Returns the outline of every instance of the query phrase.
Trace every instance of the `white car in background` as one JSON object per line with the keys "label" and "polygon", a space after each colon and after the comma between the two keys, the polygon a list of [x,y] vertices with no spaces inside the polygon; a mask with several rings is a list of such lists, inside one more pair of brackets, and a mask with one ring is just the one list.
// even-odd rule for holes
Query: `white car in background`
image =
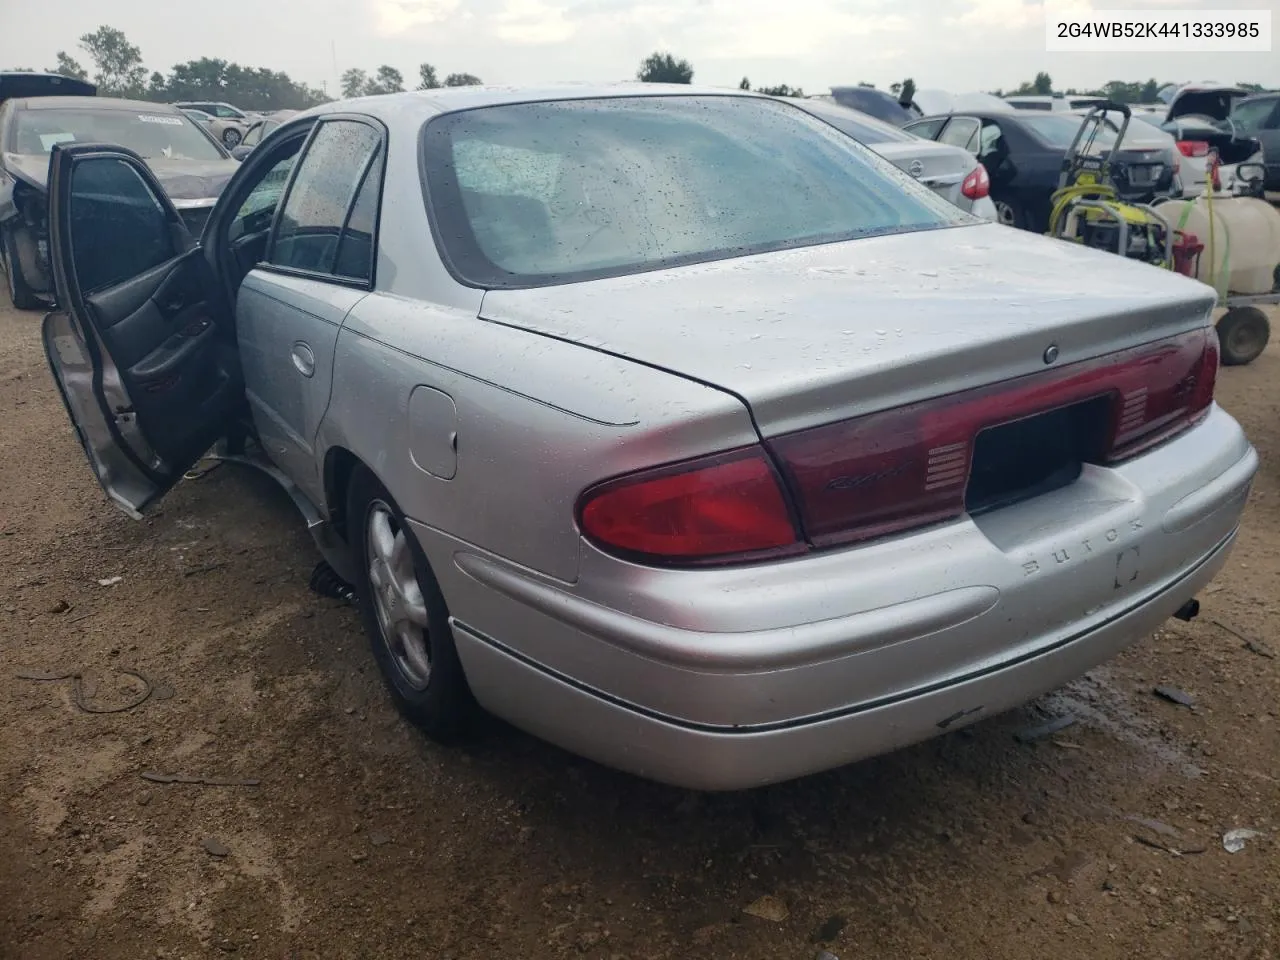
{"label": "white car in background", "polygon": [[786,100],[827,123],[861,143],[966,212],[991,221],[998,221],[997,210],[989,195],[990,184],[986,169],[972,154],[961,148],[924,139],[869,115],[824,99]]}
{"label": "white car in background", "polygon": [[184,101],[173,104],[190,116],[205,124],[213,136],[229,151],[238,146],[252,121],[242,110],[226,103],[202,101]]}
{"label": "white car in background", "polygon": [[[1203,195],[1209,176],[1208,169],[1209,155],[1213,146],[1211,142],[1231,138],[1236,142],[1230,145],[1231,149],[1241,142],[1230,128],[1196,117],[1183,118],[1163,122],[1160,114],[1140,114],[1134,113],[1130,127],[1129,140],[1135,128],[1139,128],[1144,136],[1158,134],[1174,142],[1178,153],[1179,173],[1183,196],[1188,198]],[[1264,153],[1260,147],[1253,155],[1242,160],[1219,165],[1219,183],[1222,190],[1230,191],[1240,163],[1264,163]]]}

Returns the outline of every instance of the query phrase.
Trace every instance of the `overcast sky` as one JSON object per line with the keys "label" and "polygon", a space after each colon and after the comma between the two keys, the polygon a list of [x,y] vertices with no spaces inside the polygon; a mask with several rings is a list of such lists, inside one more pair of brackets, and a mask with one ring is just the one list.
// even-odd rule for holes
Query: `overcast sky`
{"label": "overcast sky", "polygon": [[[640,60],[655,49],[668,50],[693,62],[696,82],[732,86],[745,74],[756,85],[790,84],[817,93],[834,84],[870,81],[881,87],[910,75],[920,87],[961,92],[1011,87],[1045,69],[1059,88],[1095,86],[1111,79],[1212,80],[1253,82],[1280,88],[1280,43],[1273,53],[1168,55],[1046,54],[1042,4],[1026,0],[210,0],[0,0],[0,67],[48,68],[61,48],[89,65],[75,38],[105,23],[120,29],[141,49],[148,69],[167,71],[174,63],[207,56],[276,69],[334,94],[338,74],[353,65],[371,70],[386,62],[415,80],[420,61],[435,63],[440,75],[465,71],[497,83],[632,78]],[[1066,0],[1080,7],[1269,9],[1280,28],[1280,0]]]}

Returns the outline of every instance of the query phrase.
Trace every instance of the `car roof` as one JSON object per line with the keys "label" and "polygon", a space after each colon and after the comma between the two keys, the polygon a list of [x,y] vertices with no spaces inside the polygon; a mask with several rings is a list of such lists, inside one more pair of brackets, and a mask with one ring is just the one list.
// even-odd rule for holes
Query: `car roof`
{"label": "car roof", "polygon": [[570,83],[529,86],[475,86],[444,88],[379,95],[329,102],[300,113],[298,117],[347,112],[362,113],[388,121],[413,115],[436,114],[478,108],[521,103],[626,97],[713,96],[766,100],[766,96],[736,89],[685,84],[652,84],[632,81],[616,83]]}
{"label": "car roof", "polygon": [[143,101],[104,97],[82,97],[54,96],[25,98],[17,101],[20,109],[40,110],[53,109],[90,109],[102,111],[116,110],[134,112],[143,112],[179,115],[182,111],[172,105]]}

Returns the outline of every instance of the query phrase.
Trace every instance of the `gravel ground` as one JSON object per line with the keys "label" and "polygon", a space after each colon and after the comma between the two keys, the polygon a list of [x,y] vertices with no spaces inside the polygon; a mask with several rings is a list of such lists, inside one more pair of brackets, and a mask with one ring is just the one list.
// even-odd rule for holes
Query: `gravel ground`
{"label": "gravel ground", "polygon": [[[228,466],[181,485],[143,523],[110,508],[91,478],[51,383],[38,340],[38,314],[0,313],[0,711],[0,956],[27,959],[245,956],[269,958],[794,958],[811,960],[825,949],[839,958],[1272,958],[1280,949],[1280,738],[1277,734],[1280,628],[1277,570],[1280,349],[1220,377],[1219,399],[1248,429],[1264,460],[1238,547],[1193,624],[1173,623],[1081,681],[1020,711],[896,754],[806,780],[739,795],[699,795],[650,784],[581,761],[497,723],[471,747],[447,749],[424,740],[389,708],[352,611],[305,588],[316,555],[288,502],[263,479]],[[1079,723],[1031,745],[1013,732],[1069,711]],[[127,670],[144,673],[158,694],[136,709],[108,714],[80,710],[126,705],[142,686]],[[1233,856],[1223,849],[1222,833],[1241,826],[1261,831]],[[1152,695],[1164,683],[1195,697],[1189,708]],[[184,774],[215,783],[152,783],[146,771]],[[25,679],[80,671],[84,681]]]}

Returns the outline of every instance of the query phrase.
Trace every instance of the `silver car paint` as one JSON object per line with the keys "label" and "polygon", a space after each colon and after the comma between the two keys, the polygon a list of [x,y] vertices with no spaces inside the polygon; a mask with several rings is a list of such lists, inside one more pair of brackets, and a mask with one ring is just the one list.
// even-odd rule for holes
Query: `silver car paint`
{"label": "silver car paint", "polygon": [[[609,355],[501,325],[480,322],[475,315],[373,293],[352,311],[338,340],[332,405],[323,425],[322,445],[351,450],[381,477],[408,516],[514,562],[565,582],[577,579],[581,538],[573,514],[577,493],[602,477],[757,441],[749,414],[740,401],[723,392]],[[457,474],[448,481],[429,474],[415,464],[412,449],[427,450],[417,461],[437,458],[450,430],[414,422],[408,416],[410,395],[421,385],[442,391],[456,403]]]}
{"label": "silver car paint", "polygon": [[[334,347],[332,392],[306,469],[323,478],[332,457],[354,456],[376,473],[405,512],[443,588],[464,668],[481,704],[541,736],[615,766],[669,782],[711,789],[744,787],[808,773],[902,745],[1010,707],[1089,668],[1156,627],[1213,576],[1231,543],[1258,459],[1236,423],[1220,409],[1177,439],[1115,469],[1090,468],[1072,487],[1004,509],[872,543],[777,562],[704,570],[656,569],[618,560],[582,540],[572,506],[585,485],[629,470],[743,445],[780,431],[1039,369],[1046,346],[1057,345],[1064,363],[1205,324],[1214,294],[1198,284],[1142,265],[987,225],[859,241],[556,288],[483,294],[449,278],[432,245],[418,183],[417,131],[432,110],[547,97],[617,95],[617,87],[545,91],[469,90],[364,99],[318,108],[376,114],[390,131],[376,290],[345,316]],[[285,408],[267,371],[291,361],[283,354],[246,369],[248,389],[265,399],[254,411]],[[256,296],[240,306],[247,329],[268,321]],[[322,386],[301,385],[307,409],[323,409]]]}
{"label": "silver car paint", "polygon": [[[1041,355],[1053,343],[1064,364],[1204,325],[1214,304],[1214,292],[1200,283],[1112,255],[986,224],[852,241],[599,281],[529,290],[488,292],[482,308],[483,317],[592,346],[714,384],[747,399],[763,435],[770,436],[1044,369]],[[1081,296],[1081,272],[1089,274],[1088,297]]]}
{"label": "silver car paint", "polygon": [[[1036,657],[1010,663],[911,698],[870,703],[858,709],[808,722],[730,731],[674,723],[593,692],[508,653],[458,624],[453,632],[472,687],[479,701],[517,726],[582,755],[652,779],[701,790],[736,790],[790,779],[880,754],[987,719],[1078,677],[1157,629],[1184,601],[1208,584],[1223,566],[1231,540],[1202,561],[1188,564],[1188,574],[1165,594],[1156,596],[1111,622]],[[707,678],[705,687],[712,687],[719,679]]]}
{"label": "silver car paint", "polygon": [[248,400],[260,440],[274,462],[315,502],[322,502],[325,496],[314,443],[329,400],[335,349],[341,324],[351,308],[367,295],[365,291],[330,283],[255,269],[246,276],[236,301],[236,329]]}
{"label": "silver car paint", "polygon": [[1258,460],[1236,424],[1217,410],[1205,425],[1144,458],[1112,470],[1092,469],[1074,486],[1002,511],[855,548],[751,567],[677,571],[637,567],[584,545],[579,580],[571,586],[551,582],[437,531],[418,529],[458,621],[505,649],[612,698],[687,725],[736,729],[799,721],[911,695],[1051,648],[1159,594],[1233,533]]}

